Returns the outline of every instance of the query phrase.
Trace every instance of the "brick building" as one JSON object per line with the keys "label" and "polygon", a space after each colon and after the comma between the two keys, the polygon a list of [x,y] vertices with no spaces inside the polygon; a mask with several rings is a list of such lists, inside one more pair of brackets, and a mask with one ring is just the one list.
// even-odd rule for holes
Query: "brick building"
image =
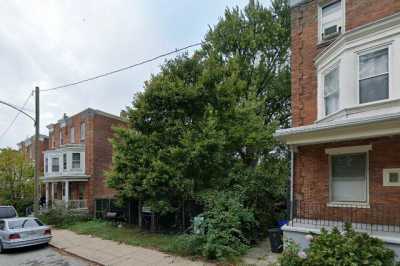
{"label": "brick building", "polygon": [[62,205],[72,209],[88,209],[92,214],[94,210],[94,199],[112,198],[115,192],[106,186],[105,181],[105,175],[104,171],[111,167],[112,159],[112,147],[109,140],[113,135],[112,127],[124,125],[124,121],[120,117],[90,108],[70,117],[65,115],[56,123],[48,125],[49,133],[49,149],[43,152],[44,162],[44,175],[41,179],[46,185],[46,204],[52,206]]}
{"label": "brick building", "polygon": [[292,156],[291,195],[291,222],[284,229],[285,235],[299,242],[304,247],[308,245],[303,236],[310,231],[318,233],[321,227],[343,226],[343,222],[351,222],[357,230],[365,231],[382,239],[400,255],[400,166],[400,0],[291,0],[292,58],[292,128],[278,130],[274,136],[290,147]]}
{"label": "brick building", "polygon": [[[32,136],[22,141],[17,144],[19,151],[21,151],[24,155],[25,159],[32,161],[33,164],[35,160],[35,136]],[[45,135],[40,135],[39,138],[39,152],[41,155],[44,151],[48,149],[48,137]],[[43,156],[40,156],[40,160],[39,164],[40,166],[39,171],[42,175],[44,170],[43,163]]]}

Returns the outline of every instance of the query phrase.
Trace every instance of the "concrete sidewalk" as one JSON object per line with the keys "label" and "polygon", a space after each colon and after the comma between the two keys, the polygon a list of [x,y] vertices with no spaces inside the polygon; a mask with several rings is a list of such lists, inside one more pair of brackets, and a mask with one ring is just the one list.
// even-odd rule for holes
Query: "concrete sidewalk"
{"label": "concrete sidewalk", "polygon": [[189,266],[212,265],[212,264],[196,261],[174,256],[161,252],[155,250],[121,244],[117,242],[84,235],[77,234],[68,230],[60,230],[52,229],[53,238],[50,244],[55,247],[66,252],[99,264],[99,265],[114,266],[125,266],[166,265],[176,265]]}

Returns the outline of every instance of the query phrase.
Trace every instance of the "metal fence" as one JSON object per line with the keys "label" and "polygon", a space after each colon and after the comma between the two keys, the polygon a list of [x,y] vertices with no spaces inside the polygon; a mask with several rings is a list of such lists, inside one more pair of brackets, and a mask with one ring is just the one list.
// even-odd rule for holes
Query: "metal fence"
{"label": "metal fence", "polygon": [[306,225],[310,227],[315,227],[319,228],[324,227],[336,227],[343,228],[346,223],[351,223],[354,229],[369,231],[391,232],[400,233],[400,208],[398,205],[384,204],[357,205],[339,204],[330,205],[326,203],[305,201],[296,201],[292,203],[292,208],[293,217],[290,222],[292,226],[299,225]]}

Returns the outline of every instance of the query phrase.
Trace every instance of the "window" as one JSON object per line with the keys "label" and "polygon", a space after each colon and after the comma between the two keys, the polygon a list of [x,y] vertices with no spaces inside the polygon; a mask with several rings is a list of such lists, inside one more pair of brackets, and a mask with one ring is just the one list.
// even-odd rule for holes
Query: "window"
{"label": "window", "polygon": [[85,139],[85,130],[86,132],[85,127],[85,123],[81,123],[80,128],[80,139],[83,140]]}
{"label": "window", "polygon": [[384,48],[361,56],[359,58],[359,103],[366,103],[386,99],[389,97],[389,78],[388,55],[388,48]]}
{"label": "window", "polygon": [[59,158],[52,158],[52,172],[59,172]]}
{"label": "window", "polygon": [[63,155],[63,169],[66,170],[67,168],[67,155],[65,152]]}
{"label": "window", "polygon": [[70,130],[70,143],[75,143],[75,130],[73,126]]}
{"label": "window", "polygon": [[326,5],[321,7],[321,15],[320,27],[321,33],[320,31],[321,40],[325,40],[335,36],[340,33],[341,33],[343,24],[343,12],[342,1],[334,1]]}
{"label": "window", "polygon": [[80,153],[72,153],[72,168],[75,169],[79,169],[80,167]]}
{"label": "window", "polygon": [[47,174],[48,170],[48,158],[45,158],[45,171]]}
{"label": "window", "polygon": [[357,153],[355,154],[332,155],[330,158],[331,162],[331,201],[336,202],[367,202],[367,153]]}
{"label": "window", "polygon": [[339,69],[337,66],[336,68],[332,70],[324,76],[324,96],[325,110],[325,114],[327,115],[334,112],[338,110],[339,106]]}
{"label": "window", "polygon": [[60,130],[59,137],[60,141],[60,145],[63,145],[63,136],[61,128]]}

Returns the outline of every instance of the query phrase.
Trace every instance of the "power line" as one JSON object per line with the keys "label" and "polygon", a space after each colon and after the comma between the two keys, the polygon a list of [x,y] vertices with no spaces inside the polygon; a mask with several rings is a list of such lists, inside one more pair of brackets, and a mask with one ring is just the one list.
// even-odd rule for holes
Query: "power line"
{"label": "power line", "polygon": [[[0,139],[2,139],[8,132],[14,124],[19,116],[21,112],[22,111],[18,111],[14,118],[9,125],[3,132],[0,136]],[[23,110],[28,103],[30,99],[33,95],[33,92],[31,92],[28,96],[22,107],[19,108],[20,109]],[[13,106],[12,104],[8,104],[6,105]],[[18,108],[14,108],[17,109],[18,109]]]}
{"label": "power line", "polygon": [[89,78],[74,82],[69,83],[55,87],[47,89],[41,90],[43,92],[56,90],[80,84],[107,76],[120,72],[148,63],[169,55],[174,54],[187,49],[198,46],[202,44],[202,42],[197,43],[186,46],[182,48],[176,49],[173,51],[168,52],[157,56],[150,59],[144,60],[135,64],[121,68],[108,72],[94,76]]}

